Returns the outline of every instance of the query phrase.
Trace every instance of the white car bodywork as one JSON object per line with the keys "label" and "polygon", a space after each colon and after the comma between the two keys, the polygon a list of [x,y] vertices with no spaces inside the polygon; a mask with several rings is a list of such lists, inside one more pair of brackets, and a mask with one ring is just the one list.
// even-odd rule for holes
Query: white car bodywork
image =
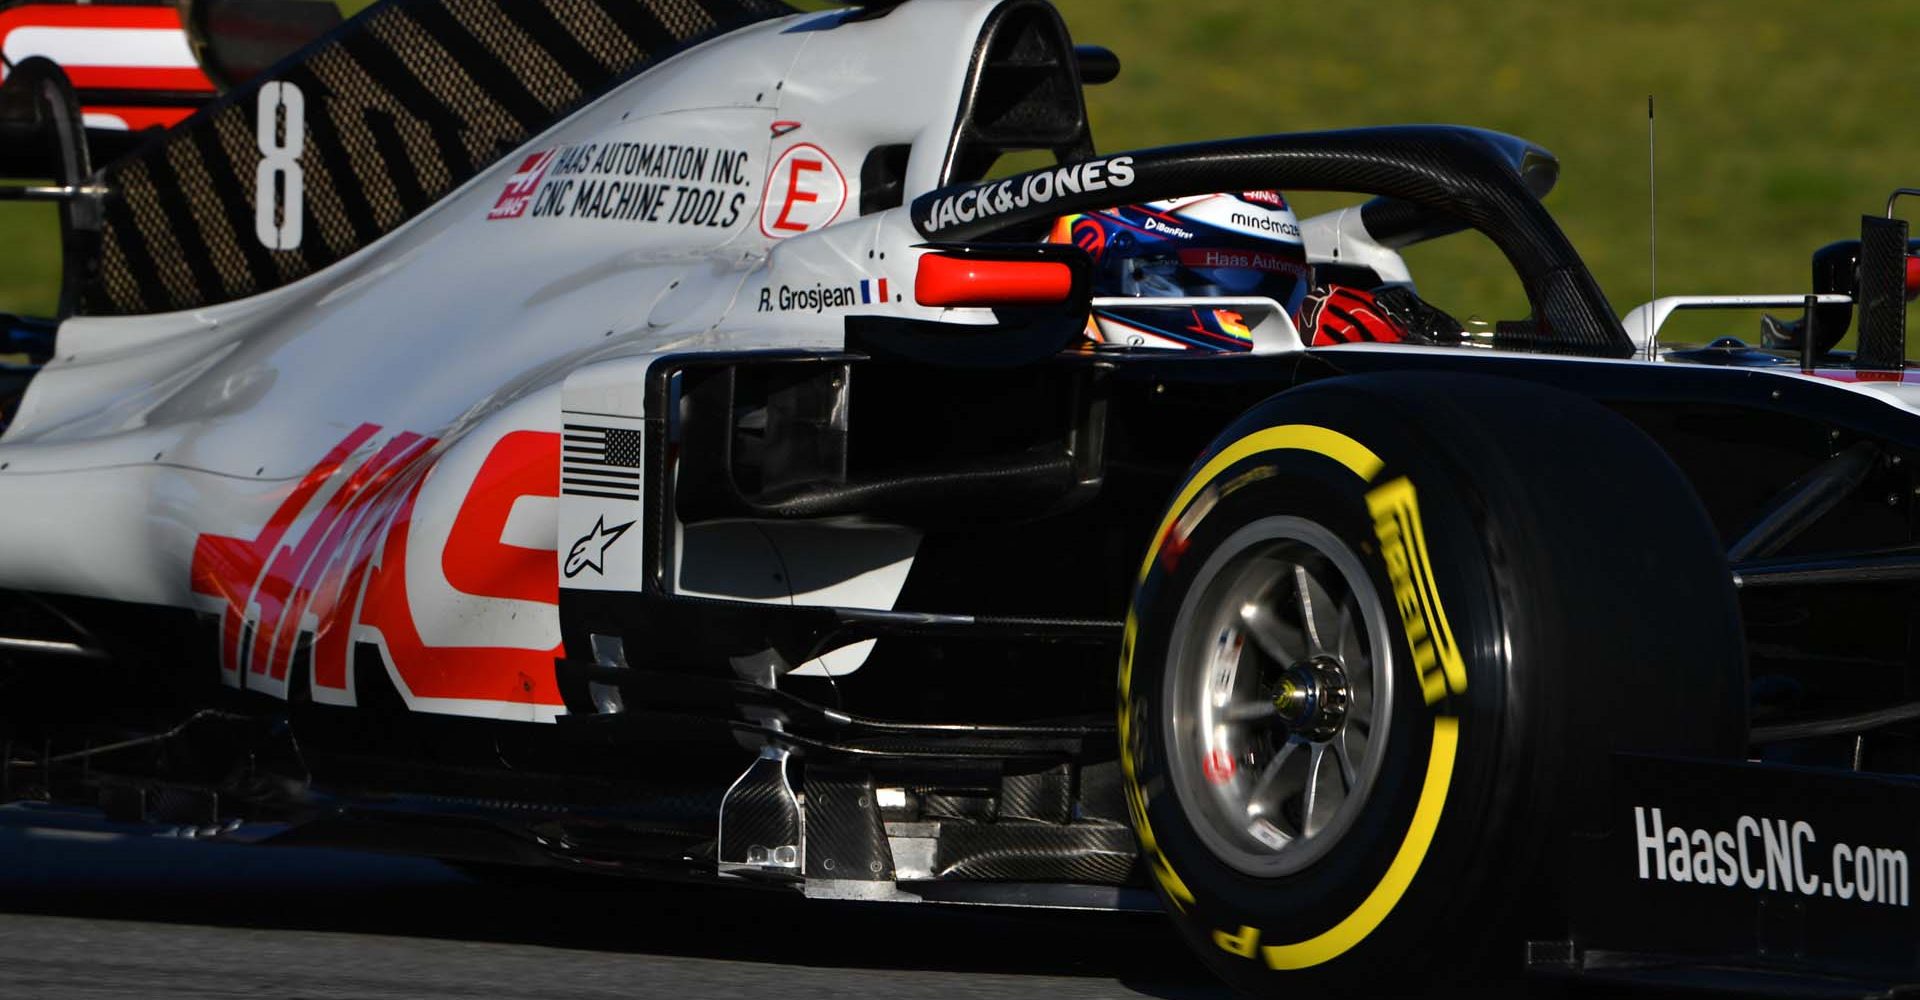
{"label": "white car bodywork", "polygon": [[[378,643],[395,684],[415,710],[543,722],[563,712],[551,671],[559,643],[558,588],[638,589],[640,545],[608,535],[638,517],[638,498],[559,494],[564,425],[640,430],[644,373],[661,354],[721,348],[838,348],[851,310],[942,317],[911,300],[917,237],[902,207],[860,216],[861,160],[875,145],[911,143],[906,198],[936,186],[972,53],[952,40],[977,36],[994,0],[935,0],[848,24],[843,10],[774,20],[704,43],[660,63],[552,128],[419,216],[337,266],[260,296],[180,314],[69,320],[0,446],[0,586],[200,610],[224,616],[223,675],[229,684],[284,695],[295,644],[311,635],[313,695],[322,702],[352,704],[351,641]],[[816,528],[701,527],[677,551],[718,554],[729,569],[689,590],[724,594],[726,574],[757,581],[731,597],[889,607],[905,576],[916,538],[904,529],[877,529],[823,543]],[[772,598],[756,583],[779,569],[783,549],[813,570]],[[862,654],[855,646],[810,669],[852,669]],[[584,539],[601,550],[577,556],[568,576],[568,554]]]}
{"label": "white car bodywork", "polygon": [[[1000,0],[917,0],[871,20],[838,11],[771,20],[701,44],[660,63],[547,130],[417,217],[335,266],[260,296],[177,314],[69,320],[0,446],[0,587],[190,609],[222,617],[220,665],[227,684],[284,697],[304,646],[316,701],[354,705],[352,647],[378,645],[391,680],[415,711],[545,722],[565,712],[554,679],[561,589],[635,591],[645,582],[638,539],[647,370],[663,355],[721,349],[840,349],[847,316],[860,312],[986,325],[990,311],[922,308],[911,293],[922,240],[903,206],[861,214],[863,159],[878,145],[910,145],[903,202],[940,186],[973,53],[956,40],[976,37]],[[679,530],[668,593],[887,609],[899,594],[919,539],[908,529],[724,523]],[[1368,242],[1354,212],[1305,222],[1311,257],[1369,264],[1390,282],[1411,280],[1396,252]],[[857,669],[867,643],[802,667],[816,673]],[[1297,333],[1282,310],[1263,349],[1298,349]],[[1870,387],[1904,402],[1915,388],[1895,382]]]}

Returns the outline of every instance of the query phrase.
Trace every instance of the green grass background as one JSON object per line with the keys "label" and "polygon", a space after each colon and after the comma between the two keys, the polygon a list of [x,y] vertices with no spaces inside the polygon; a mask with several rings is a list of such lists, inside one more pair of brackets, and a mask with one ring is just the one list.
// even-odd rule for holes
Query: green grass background
{"label": "green grass background", "polygon": [[[1520,134],[1553,149],[1564,165],[1559,186],[1546,200],[1621,312],[1645,299],[1648,287],[1646,95],[1658,96],[1659,286],[1663,293],[1800,292],[1808,282],[1808,253],[1825,242],[1857,234],[1859,215],[1879,211],[1890,188],[1920,181],[1920,0],[1573,0],[1553,4],[1487,0],[1314,4],[1291,0],[1057,0],[1077,41],[1108,45],[1121,55],[1120,80],[1088,91],[1096,138],[1103,151],[1232,135],[1403,122],[1459,122]],[[1464,234],[1413,250],[1409,256],[1424,293],[1461,316],[1515,317],[1526,309],[1504,260],[1479,237]],[[0,310],[49,310],[57,271],[49,210],[7,205],[0,215]],[[1295,192],[1303,216],[1344,200]],[[1711,320],[1745,336],[1755,328],[1743,318]]]}
{"label": "green grass background", "polygon": [[[1562,163],[1561,181],[1546,201],[1621,312],[1646,299],[1648,286],[1648,168],[1646,97],[1656,95],[1659,273],[1661,293],[1801,292],[1809,282],[1808,254],[1819,244],[1857,234],[1860,214],[1879,211],[1893,186],[1920,184],[1920,4],[1909,0],[1569,0],[1559,3],[1466,0],[1329,5],[1255,0],[1060,0],[1076,40],[1110,45],[1124,61],[1120,80],[1089,92],[1097,139],[1105,149],[1241,134],[1404,122],[1459,122],[1523,135],[1555,151]],[[1503,258],[1481,238],[1462,235],[1416,248],[1408,254],[1423,292],[1460,315],[1520,316],[1526,309]],[[1743,336],[1755,333],[1753,318],[1706,320]],[[1302,213],[1328,206],[1325,196],[1300,195]]]}

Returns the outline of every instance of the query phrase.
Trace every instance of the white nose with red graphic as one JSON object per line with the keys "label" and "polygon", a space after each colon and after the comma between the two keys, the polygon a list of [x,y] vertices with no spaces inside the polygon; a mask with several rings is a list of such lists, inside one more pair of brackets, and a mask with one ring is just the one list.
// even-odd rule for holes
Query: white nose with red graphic
{"label": "white nose with red graphic", "polygon": [[844,173],[824,150],[810,143],[802,143],[790,147],[777,158],[769,175],[760,220],[762,233],[777,240],[820,229],[832,223],[845,207],[849,191]]}

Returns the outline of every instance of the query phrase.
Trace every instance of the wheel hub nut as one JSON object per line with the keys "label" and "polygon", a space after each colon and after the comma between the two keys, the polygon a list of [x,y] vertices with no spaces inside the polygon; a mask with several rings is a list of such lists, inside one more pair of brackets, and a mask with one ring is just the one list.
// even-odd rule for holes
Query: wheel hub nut
{"label": "wheel hub nut", "polygon": [[1279,717],[1293,735],[1315,742],[1325,742],[1337,733],[1346,715],[1349,698],[1344,672],[1337,661],[1327,658],[1316,658],[1288,669],[1282,676],[1273,698]]}

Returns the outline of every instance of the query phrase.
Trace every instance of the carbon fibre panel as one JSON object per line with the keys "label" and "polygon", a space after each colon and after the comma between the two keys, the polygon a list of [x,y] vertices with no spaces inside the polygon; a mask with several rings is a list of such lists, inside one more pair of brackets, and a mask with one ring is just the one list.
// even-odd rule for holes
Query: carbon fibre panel
{"label": "carbon fibre panel", "polygon": [[999,816],[1009,819],[1021,819],[1052,823],[1066,823],[1072,816],[1074,800],[1073,789],[1073,769],[1068,764],[1062,763],[1049,769],[1035,773],[1009,774],[1003,778],[998,808]]}
{"label": "carbon fibre panel", "polygon": [[890,881],[895,874],[887,837],[882,825],[871,779],[866,773],[809,765],[805,778],[807,835],[805,874],[810,878],[864,881]]}
{"label": "carbon fibre panel", "polygon": [[1909,228],[1906,220],[1865,216],[1862,220],[1862,236],[1858,259],[1859,345],[1854,364],[1860,369],[1898,371],[1906,366],[1906,306],[1905,283]]}
{"label": "carbon fibre panel", "polygon": [[803,850],[801,810],[787,777],[787,753],[783,750],[767,749],[727,792],[721,804],[717,854],[720,864],[797,870]]}
{"label": "carbon fibre panel", "polygon": [[941,826],[933,873],[936,879],[1032,882],[1052,881],[1115,885],[1129,882],[1139,854],[1132,831],[1127,825],[1104,823],[1055,824],[1011,821],[978,824],[948,823]]}

